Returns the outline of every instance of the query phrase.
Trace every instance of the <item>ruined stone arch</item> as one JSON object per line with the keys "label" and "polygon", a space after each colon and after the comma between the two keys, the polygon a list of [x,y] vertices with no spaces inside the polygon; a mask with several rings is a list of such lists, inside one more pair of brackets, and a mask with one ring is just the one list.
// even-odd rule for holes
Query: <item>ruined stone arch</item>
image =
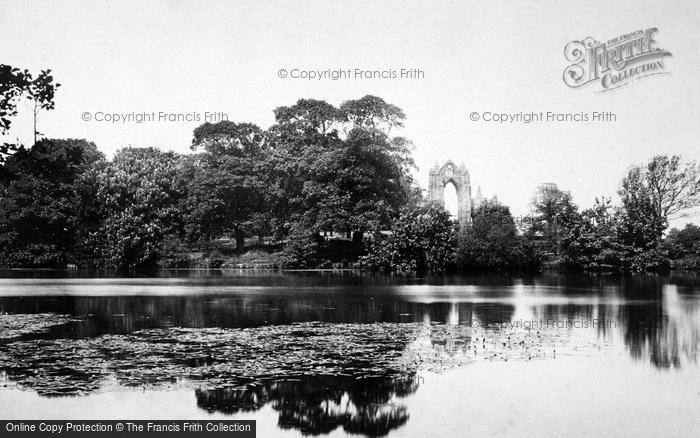
{"label": "ruined stone arch", "polygon": [[461,227],[471,223],[472,213],[472,208],[474,204],[471,193],[471,185],[469,172],[462,162],[459,167],[453,163],[450,159],[446,163],[439,167],[437,163],[430,171],[429,190],[429,200],[439,203],[444,206],[444,194],[445,188],[448,184],[452,183],[456,189],[458,201],[458,210],[457,217]]}

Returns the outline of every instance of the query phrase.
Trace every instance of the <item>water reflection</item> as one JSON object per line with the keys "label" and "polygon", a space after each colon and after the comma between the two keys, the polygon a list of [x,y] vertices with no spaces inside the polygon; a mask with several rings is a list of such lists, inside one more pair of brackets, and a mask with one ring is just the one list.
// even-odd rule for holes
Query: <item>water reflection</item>
{"label": "water reflection", "polygon": [[179,327],[202,328],[216,327],[241,328],[315,321],[335,323],[367,323],[386,322],[407,323],[433,321],[451,324],[478,322],[487,325],[507,323],[513,321],[608,321],[612,323],[598,323],[592,328],[596,337],[622,341],[633,358],[648,361],[656,367],[680,367],[685,362],[696,363],[700,341],[700,309],[696,296],[688,293],[688,288],[653,282],[650,288],[634,288],[639,292],[631,296],[629,288],[608,285],[600,289],[589,290],[586,296],[579,287],[567,295],[553,294],[549,287],[535,286],[529,289],[521,284],[492,297],[476,295],[462,298],[472,301],[423,302],[425,297],[341,295],[302,297],[278,295],[257,297],[253,295],[239,296],[204,295],[172,296],[44,296],[0,297],[0,313],[54,313],[78,316],[80,320],[52,328],[47,334],[27,335],[23,339],[87,338],[108,334],[127,334],[141,329]]}
{"label": "water reflection", "polygon": [[417,390],[416,362],[403,356],[416,327],[410,324],[353,324],[297,323],[283,326],[265,326],[249,329],[155,329],[138,331],[128,335],[106,335],[83,339],[40,339],[17,341],[0,345],[0,369],[5,370],[3,378],[48,397],[89,394],[121,387],[134,387],[156,390],[171,386],[196,388],[198,406],[211,412],[230,414],[257,410],[267,404],[279,411],[279,427],[297,429],[310,434],[326,433],[339,427],[350,433],[360,433],[370,436],[382,436],[408,421],[408,409],[396,400]]}
{"label": "water reflection", "polygon": [[642,305],[633,305],[625,306],[624,312],[619,312],[625,344],[629,352],[635,359],[648,360],[655,366],[661,368],[680,368],[684,362],[696,363],[700,343],[698,325],[700,317],[697,306],[693,300],[691,305],[679,295],[678,287],[674,285],[665,285],[662,290],[661,299]]}
{"label": "water reflection", "polygon": [[[474,355],[488,349],[491,357],[508,358],[492,348],[511,349],[509,337],[498,332],[517,322],[606,322],[557,330],[557,339],[574,347],[586,344],[608,345],[637,362],[668,370],[696,366],[700,341],[700,278],[696,276],[576,277],[556,275],[523,278],[499,276],[419,278],[354,275],[239,273],[208,275],[188,273],[186,277],[169,273],[165,278],[66,278],[0,279],[0,315],[52,313],[69,316],[64,323],[49,326],[45,331],[24,331],[16,336],[0,336],[0,346],[12,360],[0,361],[0,372],[44,395],[63,393],[89,393],[108,387],[110,378],[125,386],[158,385],[196,380],[198,407],[223,414],[247,412],[268,404],[278,412],[278,426],[318,435],[340,428],[346,432],[380,436],[408,422],[408,411],[399,399],[417,391],[415,365],[396,362],[420,340],[429,355]],[[411,338],[411,326],[437,324],[441,327],[475,327],[492,332],[501,345],[489,346],[483,338],[458,335],[441,328],[441,336],[418,340]],[[540,346],[545,357],[544,344],[517,353],[528,361]],[[534,326],[531,331],[538,336],[548,327]],[[338,330],[344,337],[322,338]],[[352,346],[339,352],[337,345]]]}
{"label": "water reflection", "polygon": [[231,414],[256,410],[268,403],[279,413],[278,427],[296,429],[305,434],[315,435],[328,433],[341,426],[348,433],[361,434],[372,436],[382,436],[406,423],[409,417],[406,406],[394,400],[414,393],[418,387],[418,379],[414,376],[406,376],[402,378],[373,378],[357,379],[347,376],[309,376],[304,378],[280,381],[269,381],[250,389],[240,389],[196,390],[197,403],[200,408],[213,412]]}

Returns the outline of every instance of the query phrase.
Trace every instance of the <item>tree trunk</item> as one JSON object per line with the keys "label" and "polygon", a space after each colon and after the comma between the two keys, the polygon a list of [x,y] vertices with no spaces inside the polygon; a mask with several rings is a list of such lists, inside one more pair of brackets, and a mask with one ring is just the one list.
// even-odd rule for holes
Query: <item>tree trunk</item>
{"label": "tree trunk", "polygon": [[234,230],[235,237],[236,243],[236,252],[240,255],[243,251],[245,244],[245,236],[242,230],[238,227],[237,226]]}
{"label": "tree trunk", "polygon": [[352,233],[353,245],[356,250],[358,250],[362,248],[363,240],[363,236],[364,232],[361,230],[357,230]]}

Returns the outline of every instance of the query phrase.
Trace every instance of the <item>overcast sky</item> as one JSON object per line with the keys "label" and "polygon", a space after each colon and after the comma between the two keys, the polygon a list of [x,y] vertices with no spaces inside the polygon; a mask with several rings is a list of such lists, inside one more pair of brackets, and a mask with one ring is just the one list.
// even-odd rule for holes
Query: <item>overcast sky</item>
{"label": "overcast sky", "polygon": [[[255,123],[265,128],[272,124],[274,107],[293,104],[299,98],[322,99],[334,104],[373,93],[402,108],[408,117],[401,133],[416,143],[417,181],[427,189],[427,172],[435,161],[465,161],[474,186],[480,185],[487,196],[495,194],[517,214],[524,213],[537,184],[551,181],[572,192],[576,202],[587,208],[598,195],[613,195],[627,167],[661,153],[678,153],[689,159],[700,159],[700,79],[700,2],[694,1],[469,1],[442,2],[412,1],[135,1],[0,1],[0,62],[36,71],[50,67],[61,84],[54,111],[40,114],[40,131],[51,137],[88,138],[109,155],[122,146],[154,146],[188,153],[192,131],[199,123],[112,123],[81,120],[84,112],[120,113],[161,111],[169,113],[226,112],[231,121]],[[595,93],[593,88],[569,89],[562,80],[565,44],[589,36],[602,41],[648,27],[657,27],[656,43],[674,55],[664,61],[670,74],[649,77],[612,92]],[[616,113],[615,123],[559,123],[501,124],[470,121],[470,112],[585,112],[606,111]],[[281,68],[314,70],[359,68],[373,70],[415,68],[424,71],[423,79],[384,79],[306,80],[277,77]],[[32,130],[26,107],[13,128],[12,135],[29,143]]]}

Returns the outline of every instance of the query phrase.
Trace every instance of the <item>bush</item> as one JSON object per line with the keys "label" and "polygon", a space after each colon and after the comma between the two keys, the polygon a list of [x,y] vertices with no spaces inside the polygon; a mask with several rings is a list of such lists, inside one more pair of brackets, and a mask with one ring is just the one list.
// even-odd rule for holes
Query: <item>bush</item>
{"label": "bush", "polygon": [[518,269],[522,265],[537,264],[538,257],[535,251],[535,246],[528,244],[518,237],[514,220],[508,208],[495,201],[488,201],[481,204],[474,212],[472,226],[465,229],[459,235],[455,259],[457,267],[464,270],[501,270]]}
{"label": "bush", "polygon": [[454,225],[443,207],[437,204],[431,204],[421,208],[415,208],[407,207],[401,210],[399,217],[392,223],[391,234],[386,236],[378,232],[367,242],[367,254],[361,258],[361,264],[372,270],[391,272],[399,272],[428,270],[434,272],[443,272],[451,267],[454,257]]}
{"label": "bush", "polygon": [[687,259],[700,259],[700,227],[693,224],[686,224],[685,228],[679,230],[675,228],[669,231],[668,235],[663,245],[668,252],[669,257],[674,260]]}
{"label": "bush", "polygon": [[295,227],[291,233],[288,241],[279,257],[279,262],[281,267],[287,269],[305,269],[317,267],[318,262],[317,255],[319,244],[319,238],[318,233],[305,231],[299,227]]}

